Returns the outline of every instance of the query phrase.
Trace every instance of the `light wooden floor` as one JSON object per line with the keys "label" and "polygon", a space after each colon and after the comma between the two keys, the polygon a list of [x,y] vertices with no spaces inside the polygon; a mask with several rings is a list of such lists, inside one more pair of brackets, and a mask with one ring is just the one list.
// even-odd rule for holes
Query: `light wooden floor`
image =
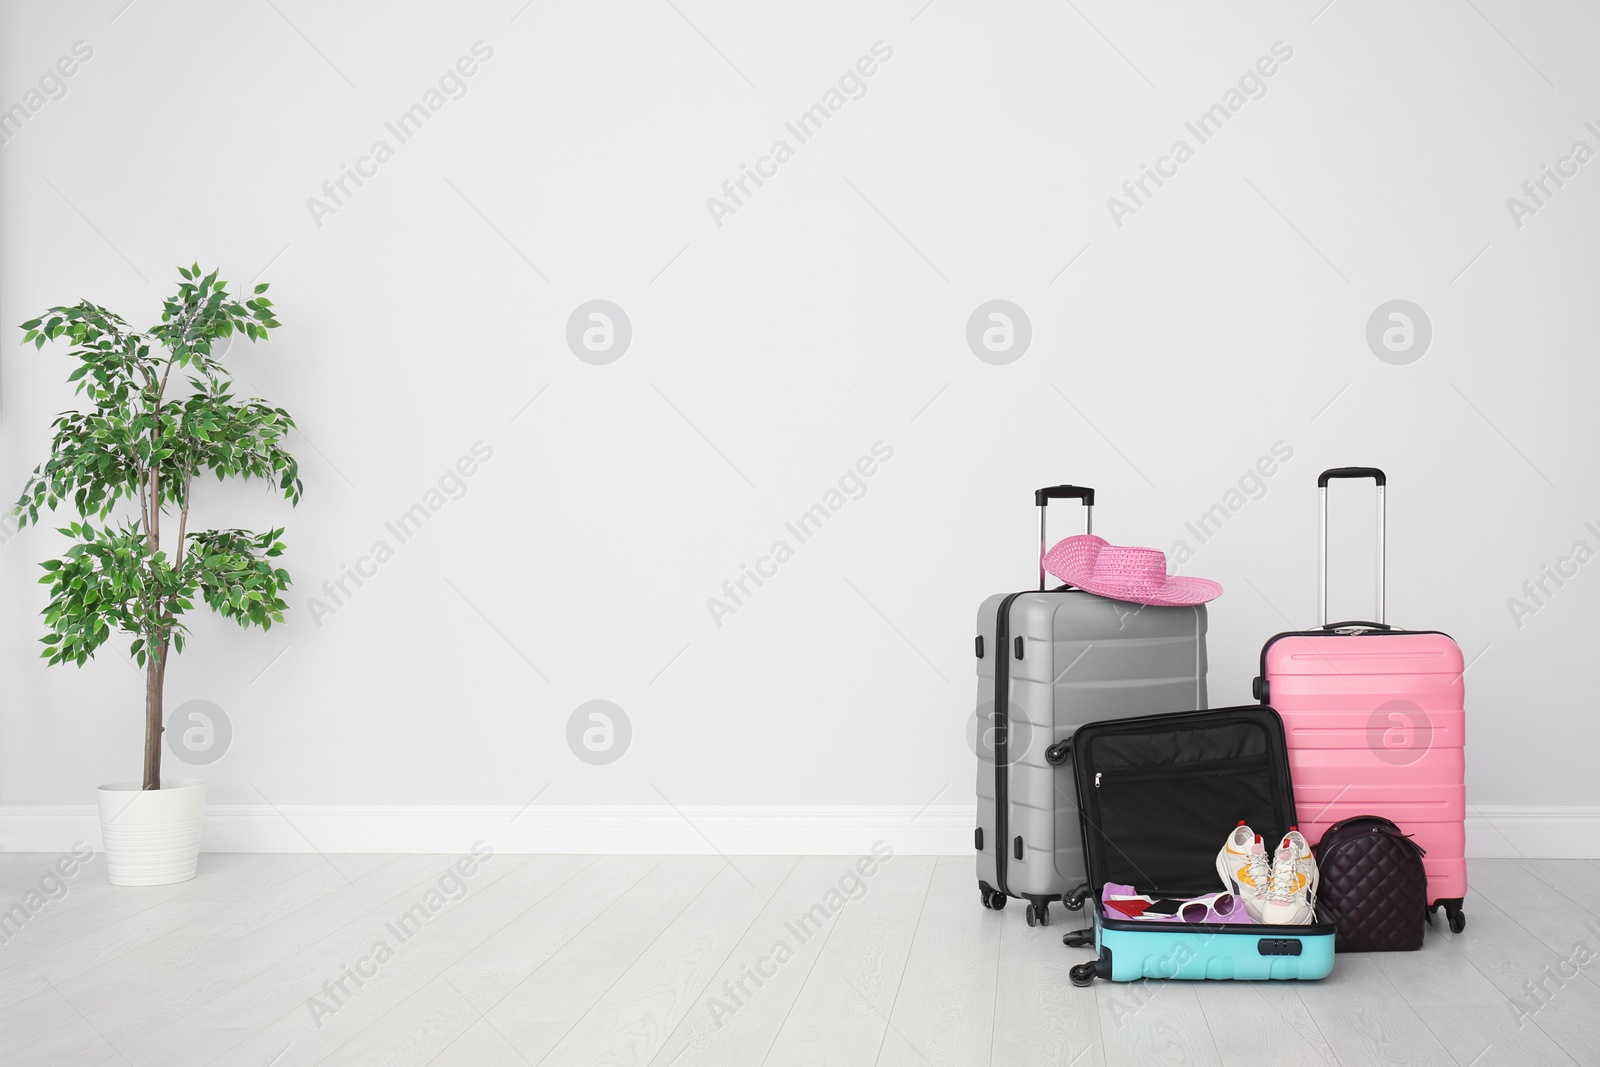
{"label": "light wooden floor", "polygon": [[[996,914],[980,909],[970,858],[893,857],[809,937],[791,925],[852,870],[850,858],[495,856],[466,882],[466,896],[431,898],[452,857],[208,854],[195,882],[136,891],[109,887],[99,857],[0,948],[0,1063],[7,1065],[449,1065],[606,1064],[851,1065],[1330,1064],[1600,1064],[1600,863],[1588,861],[1474,861],[1466,933],[1431,932],[1422,952],[1341,956],[1333,977],[1318,983],[1142,983],[1071,988],[1065,972],[1090,954],[1060,944],[1070,924],[1057,908],[1055,926],[1028,929],[1018,905]],[[56,857],[0,854],[0,910],[22,901]],[[390,926],[416,904],[430,918],[403,942]],[[345,994],[322,993],[351,967],[369,977],[344,979]],[[391,950],[381,961],[370,956],[380,940]]]}

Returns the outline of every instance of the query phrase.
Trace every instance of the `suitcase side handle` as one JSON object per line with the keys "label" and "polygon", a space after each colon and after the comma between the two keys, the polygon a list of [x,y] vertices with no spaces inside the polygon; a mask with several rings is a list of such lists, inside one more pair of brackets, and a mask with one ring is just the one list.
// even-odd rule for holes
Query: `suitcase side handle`
{"label": "suitcase side handle", "polygon": [[1378,530],[1377,577],[1377,624],[1385,629],[1386,617],[1386,514],[1385,510],[1386,476],[1381,469],[1373,467],[1345,467],[1325,470],[1319,475],[1318,482],[1321,518],[1319,556],[1319,575],[1318,620],[1320,628],[1332,630],[1328,623],[1328,503],[1327,499],[1328,481],[1336,479],[1373,479],[1376,485]]}
{"label": "suitcase side handle", "polygon": [[1092,533],[1092,512],[1095,492],[1093,488],[1064,484],[1035,490],[1035,502],[1039,509],[1040,535],[1038,563],[1040,592],[1046,590],[1046,575],[1044,560],[1047,550],[1046,517],[1048,502],[1053,499],[1077,499],[1083,503],[1086,535]]}

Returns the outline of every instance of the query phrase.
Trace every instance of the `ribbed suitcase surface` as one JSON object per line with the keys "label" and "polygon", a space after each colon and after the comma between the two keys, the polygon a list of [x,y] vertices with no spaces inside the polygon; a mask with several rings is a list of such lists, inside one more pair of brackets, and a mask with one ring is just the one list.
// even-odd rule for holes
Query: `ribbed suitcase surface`
{"label": "ribbed suitcase surface", "polygon": [[[1005,767],[1007,802],[1002,835],[996,816],[997,779],[994,761],[979,759],[977,776],[978,823],[983,842],[977,858],[978,879],[1015,897],[1058,898],[1087,883],[1071,767],[1050,765],[1045,750],[1087,722],[1206,707],[1206,607],[1141,607],[1073,589],[991,596],[980,607],[977,623],[985,654],[977,660],[977,730],[991,729],[997,655],[1009,656],[1008,747]],[[1009,600],[1006,648],[996,648],[1000,607]]]}
{"label": "ribbed suitcase surface", "polygon": [[[1385,623],[1386,539],[1385,505],[1387,476],[1375,466],[1327,469],[1318,478],[1322,527],[1319,560],[1319,629],[1275,635],[1263,648],[1256,697],[1278,709],[1285,725],[1301,832],[1315,845],[1331,824],[1359,815],[1379,815],[1392,821],[1426,850],[1429,904],[1444,906],[1452,932],[1464,929],[1462,903],[1466,890],[1463,654],[1446,633],[1392,629]],[[1343,478],[1375,482],[1379,531],[1377,622],[1328,623],[1328,484]]]}
{"label": "ribbed suitcase surface", "polygon": [[1430,903],[1463,898],[1466,890],[1465,835],[1463,655],[1454,641],[1443,633],[1381,632],[1376,633],[1279,635],[1262,652],[1268,699],[1284,719],[1301,831],[1315,845],[1329,825],[1354,816],[1374,813],[1392,820],[1425,849]]}

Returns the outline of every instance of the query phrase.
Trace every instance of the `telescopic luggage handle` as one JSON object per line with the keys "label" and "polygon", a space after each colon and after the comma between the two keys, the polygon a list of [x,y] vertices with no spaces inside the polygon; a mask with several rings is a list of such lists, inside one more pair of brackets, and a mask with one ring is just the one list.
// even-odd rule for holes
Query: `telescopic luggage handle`
{"label": "telescopic luggage handle", "polygon": [[1386,486],[1386,475],[1381,469],[1372,467],[1346,467],[1326,470],[1319,475],[1318,484],[1319,488],[1325,489],[1330,480],[1339,479],[1361,479],[1372,478],[1380,489]]}
{"label": "telescopic luggage handle", "polygon": [[1387,629],[1385,602],[1386,574],[1386,530],[1385,505],[1386,475],[1381,469],[1374,467],[1345,467],[1325,470],[1318,477],[1321,518],[1319,565],[1319,627],[1326,629],[1362,624],[1343,623],[1330,627],[1328,623],[1328,514],[1327,489],[1329,481],[1337,479],[1372,479],[1376,484],[1378,525],[1379,529],[1378,564],[1377,628]]}
{"label": "telescopic luggage handle", "polygon": [[1086,534],[1092,533],[1092,512],[1095,490],[1089,487],[1082,487],[1071,485],[1059,485],[1037,489],[1035,495],[1036,505],[1040,510],[1039,587],[1041,591],[1046,590],[1046,574],[1044,562],[1047,549],[1046,520],[1047,505],[1051,499],[1077,499],[1082,501],[1084,509]]}

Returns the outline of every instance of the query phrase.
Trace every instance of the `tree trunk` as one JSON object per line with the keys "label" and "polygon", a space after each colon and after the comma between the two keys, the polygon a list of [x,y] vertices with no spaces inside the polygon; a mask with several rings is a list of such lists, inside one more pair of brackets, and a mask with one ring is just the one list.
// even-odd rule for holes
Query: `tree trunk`
{"label": "tree trunk", "polygon": [[162,735],[164,731],[163,696],[167,646],[164,642],[158,646],[151,646],[146,666],[147,673],[146,688],[146,730],[143,781],[142,788],[146,790],[160,789],[160,774]]}

